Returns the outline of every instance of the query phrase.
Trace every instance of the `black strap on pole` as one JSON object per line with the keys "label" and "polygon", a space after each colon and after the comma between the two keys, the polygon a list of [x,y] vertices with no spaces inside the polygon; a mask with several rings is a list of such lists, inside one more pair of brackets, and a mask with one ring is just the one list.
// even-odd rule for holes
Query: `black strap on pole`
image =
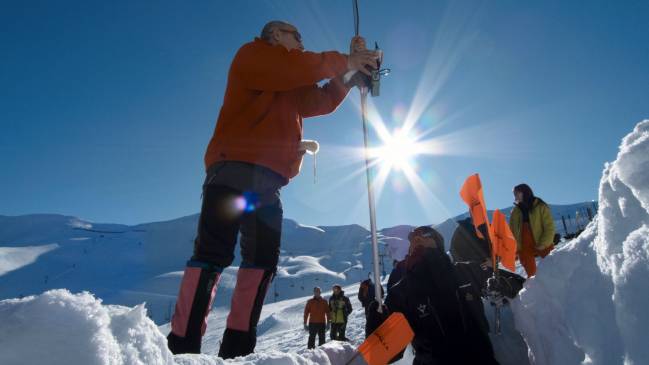
{"label": "black strap on pole", "polygon": [[354,24],[354,28],[355,36],[358,36],[359,34],[359,15],[358,4],[358,0],[353,0],[353,8]]}

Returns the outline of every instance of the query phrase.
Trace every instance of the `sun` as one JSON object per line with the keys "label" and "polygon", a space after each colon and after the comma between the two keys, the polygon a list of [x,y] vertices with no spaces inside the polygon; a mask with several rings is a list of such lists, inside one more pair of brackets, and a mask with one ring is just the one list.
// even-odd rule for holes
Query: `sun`
{"label": "sun", "polygon": [[383,145],[375,148],[370,151],[370,157],[376,160],[376,164],[380,166],[381,169],[398,171],[411,170],[414,165],[414,161],[417,156],[422,153],[421,148],[416,137],[403,130],[395,130],[394,133],[381,135]]}

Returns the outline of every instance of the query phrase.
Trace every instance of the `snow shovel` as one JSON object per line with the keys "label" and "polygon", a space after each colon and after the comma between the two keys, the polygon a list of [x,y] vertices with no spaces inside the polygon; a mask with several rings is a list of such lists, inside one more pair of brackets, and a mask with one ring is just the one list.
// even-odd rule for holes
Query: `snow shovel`
{"label": "snow shovel", "polygon": [[358,348],[357,351],[351,359],[344,364],[347,365],[365,364],[369,365],[385,365],[409,345],[415,335],[403,313],[395,312],[388,317]]}

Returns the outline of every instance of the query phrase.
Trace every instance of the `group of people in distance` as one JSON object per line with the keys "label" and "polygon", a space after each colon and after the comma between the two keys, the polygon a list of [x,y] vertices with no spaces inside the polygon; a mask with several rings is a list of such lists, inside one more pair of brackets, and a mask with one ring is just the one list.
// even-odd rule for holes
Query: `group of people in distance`
{"label": "group of people in distance", "polygon": [[325,329],[330,330],[330,334],[331,340],[347,341],[348,340],[345,334],[348,317],[352,310],[352,306],[348,297],[344,293],[340,285],[334,285],[332,289],[333,293],[328,301],[321,297],[321,290],[318,286],[313,289],[314,297],[308,300],[304,310],[304,328],[309,334],[307,345],[309,349],[315,348],[315,336],[318,335],[318,344],[321,345],[325,343]]}

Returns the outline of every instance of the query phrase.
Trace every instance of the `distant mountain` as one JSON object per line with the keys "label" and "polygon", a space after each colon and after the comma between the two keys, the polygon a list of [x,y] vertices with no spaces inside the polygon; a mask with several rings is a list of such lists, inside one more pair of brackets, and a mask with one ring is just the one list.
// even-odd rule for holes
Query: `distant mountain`
{"label": "distant mountain", "polygon": [[[192,215],[168,221],[143,224],[134,226],[92,223],[70,216],[39,214],[20,216],[0,216],[0,299],[37,294],[52,288],[66,288],[74,292],[86,290],[92,292],[109,304],[134,305],[145,301],[151,317],[158,323],[168,321],[174,305],[185,262],[191,256],[198,215]],[[281,252],[277,274],[266,300],[270,302],[309,295],[314,285],[327,290],[335,283],[346,286],[364,279],[372,269],[370,233],[365,227],[354,225],[313,227],[302,225],[292,219],[284,219]],[[402,225],[383,229],[378,232],[383,274],[391,272],[393,258],[402,259],[408,245],[407,236],[414,226]],[[235,282],[237,266],[240,262],[238,249],[233,266],[223,272],[215,306],[227,305]],[[568,225],[569,232],[578,228],[574,218],[576,211],[583,211],[593,203],[581,203],[566,206],[552,205],[557,230],[562,233],[561,215],[570,216],[573,222]],[[455,228],[455,222],[467,216],[463,214],[436,225],[448,244]],[[511,207],[502,211],[509,215]]]}

